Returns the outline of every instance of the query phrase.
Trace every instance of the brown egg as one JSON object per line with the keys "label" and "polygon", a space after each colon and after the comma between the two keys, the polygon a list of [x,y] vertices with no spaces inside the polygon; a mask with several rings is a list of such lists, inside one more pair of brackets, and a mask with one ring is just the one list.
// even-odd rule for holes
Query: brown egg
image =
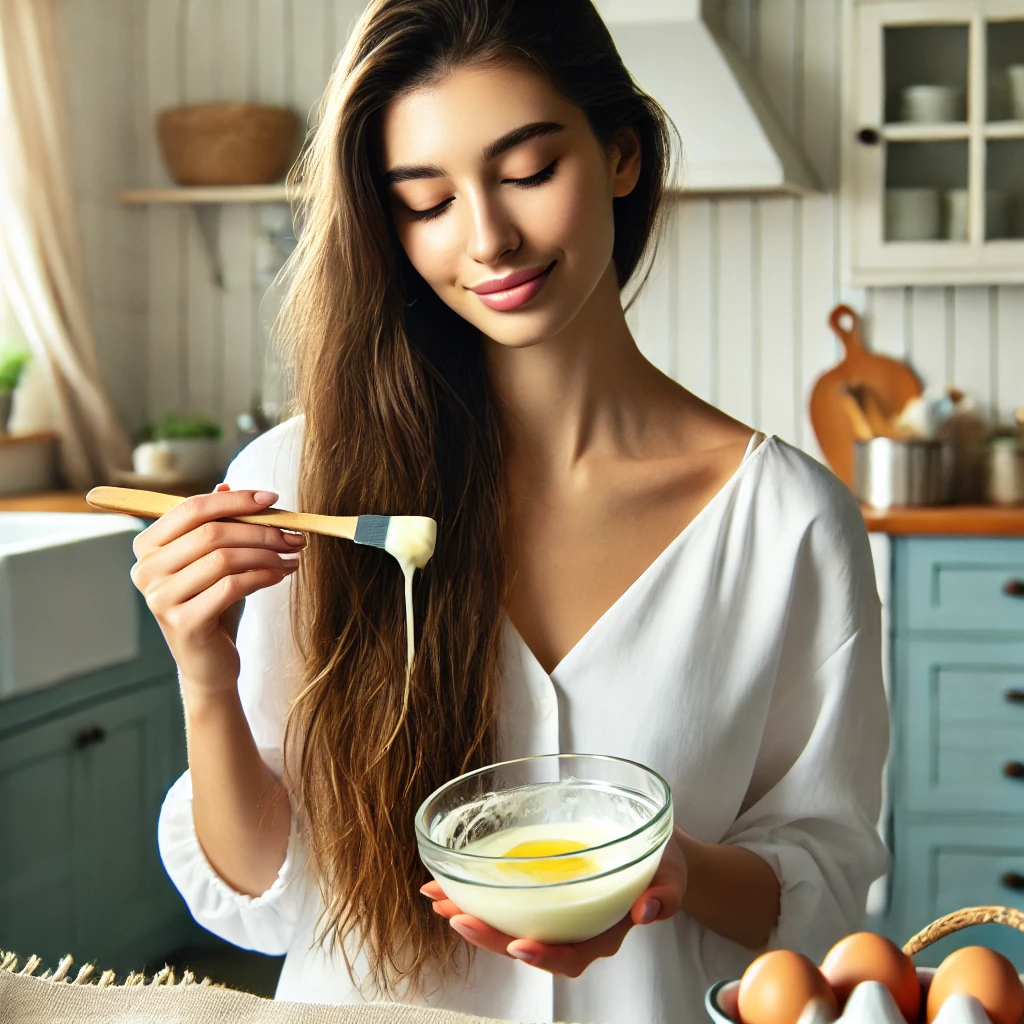
{"label": "brown egg", "polygon": [[806,1005],[813,999],[822,999],[832,1012],[837,1010],[835,997],[825,978],[813,962],[801,954],[787,950],[776,950],[764,954],[751,963],[742,977],[738,995],[738,1009],[742,1024],[796,1024]]}
{"label": "brown egg", "polygon": [[912,961],[890,940],[876,933],[860,932],[846,937],[832,948],[822,964],[821,971],[833,989],[840,1009],[844,1006],[853,988],[862,981],[877,981],[889,991],[906,1021],[915,1022],[920,1011],[921,987]]}
{"label": "brown egg", "polygon": [[993,1024],[1018,1024],[1024,1012],[1024,988],[1013,964],[1004,956],[988,948],[973,946],[959,949],[945,958],[935,973],[927,996],[926,1021],[930,1024],[938,1014],[945,1000],[952,994],[961,993],[973,996],[981,1003]]}

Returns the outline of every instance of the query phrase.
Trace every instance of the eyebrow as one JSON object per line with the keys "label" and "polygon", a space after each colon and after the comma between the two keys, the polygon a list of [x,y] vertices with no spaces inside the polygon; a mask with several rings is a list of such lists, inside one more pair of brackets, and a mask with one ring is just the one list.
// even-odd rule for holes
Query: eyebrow
{"label": "eyebrow", "polygon": [[[484,162],[489,162],[498,156],[535,138],[556,134],[565,130],[565,125],[555,122],[542,121],[529,123],[513,129],[487,145],[482,154]],[[383,175],[384,185],[390,185],[410,180],[447,177],[447,172],[438,165],[426,164],[393,167]]]}

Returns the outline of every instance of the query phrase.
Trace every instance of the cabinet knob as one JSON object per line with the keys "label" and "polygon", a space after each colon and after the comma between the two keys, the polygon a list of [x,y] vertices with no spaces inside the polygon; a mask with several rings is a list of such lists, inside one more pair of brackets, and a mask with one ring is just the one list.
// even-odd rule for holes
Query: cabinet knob
{"label": "cabinet knob", "polygon": [[1009,689],[1004,695],[1005,700],[1010,703],[1017,704],[1024,703],[1024,690],[1016,689]]}
{"label": "cabinet knob", "polygon": [[1024,876],[1016,872],[1007,872],[1001,876],[1001,884],[1007,888],[1016,891],[1024,891]]}
{"label": "cabinet knob", "polygon": [[1009,761],[1003,767],[1003,773],[1006,777],[1016,779],[1024,779],[1024,764],[1018,761]]}
{"label": "cabinet knob", "polygon": [[857,131],[856,137],[859,142],[864,145],[875,145],[879,144],[881,137],[879,131],[873,128],[866,127]]}
{"label": "cabinet knob", "polygon": [[88,748],[104,741],[106,737],[106,732],[101,726],[93,726],[78,733],[74,738],[73,742],[76,749],[80,750],[84,750]]}
{"label": "cabinet knob", "polygon": [[1004,584],[1003,589],[1004,594],[1013,597],[1024,598],[1024,580],[1015,579],[1011,579]]}

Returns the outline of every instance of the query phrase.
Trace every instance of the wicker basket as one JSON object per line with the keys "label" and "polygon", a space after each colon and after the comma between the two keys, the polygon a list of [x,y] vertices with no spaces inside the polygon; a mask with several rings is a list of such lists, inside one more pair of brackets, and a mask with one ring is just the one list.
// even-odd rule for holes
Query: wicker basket
{"label": "wicker basket", "polygon": [[294,112],[287,108],[247,103],[216,103],[167,109],[157,114],[157,132],[162,152],[170,174],[177,184],[189,186],[270,184],[281,179],[286,172],[296,151],[298,120]]}
{"label": "wicker basket", "polygon": [[1016,909],[1000,906],[980,906],[960,910],[947,915],[930,924],[905,943],[902,951],[908,955],[912,956],[945,937],[967,927],[989,923],[1002,924],[1024,932],[1024,912]]}

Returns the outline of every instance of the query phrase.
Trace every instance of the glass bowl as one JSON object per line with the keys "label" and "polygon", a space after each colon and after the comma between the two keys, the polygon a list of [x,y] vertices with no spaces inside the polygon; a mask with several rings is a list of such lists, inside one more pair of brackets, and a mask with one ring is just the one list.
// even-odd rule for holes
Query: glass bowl
{"label": "glass bowl", "polygon": [[597,935],[621,920],[651,881],[673,829],[673,806],[670,788],[658,774],[635,762],[602,755],[554,754],[508,761],[467,773],[445,784],[424,801],[415,817],[420,858],[448,897],[462,910],[508,935],[550,943],[580,942]]}

